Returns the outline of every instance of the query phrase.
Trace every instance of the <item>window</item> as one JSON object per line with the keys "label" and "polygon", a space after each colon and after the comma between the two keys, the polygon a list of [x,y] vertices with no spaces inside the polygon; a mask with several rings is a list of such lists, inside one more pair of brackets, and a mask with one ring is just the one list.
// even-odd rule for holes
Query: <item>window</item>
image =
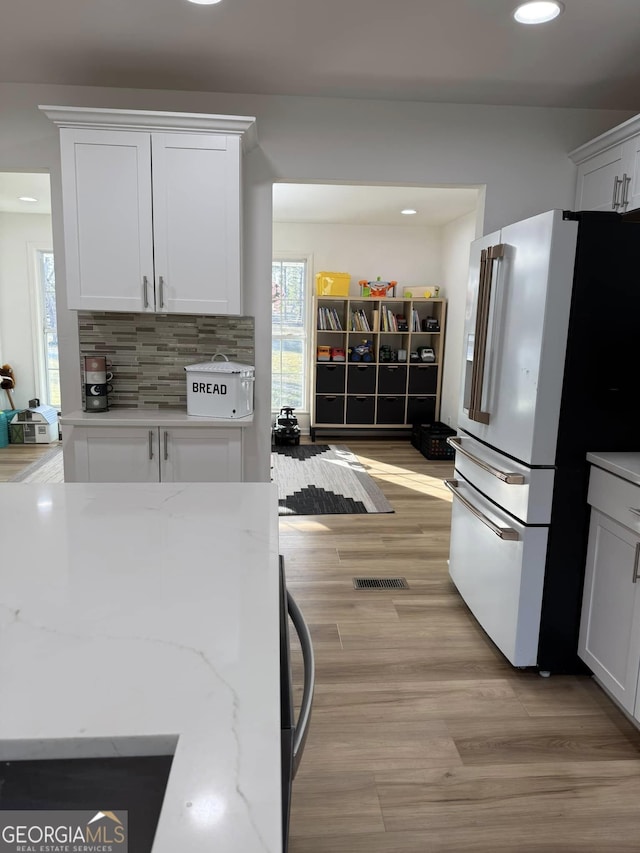
{"label": "window", "polygon": [[287,405],[299,410],[307,410],[307,379],[306,375],[308,335],[307,288],[308,260],[304,259],[274,260],[272,264],[272,408],[275,412]]}
{"label": "window", "polygon": [[44,390],[47,404],[57,407],[61,406],[57,326],[55,287],[54,257],[52,251],[42,250],[37,250],[37,264],[40,288],[41,319],[42,341],[42,354],[44,369]]}

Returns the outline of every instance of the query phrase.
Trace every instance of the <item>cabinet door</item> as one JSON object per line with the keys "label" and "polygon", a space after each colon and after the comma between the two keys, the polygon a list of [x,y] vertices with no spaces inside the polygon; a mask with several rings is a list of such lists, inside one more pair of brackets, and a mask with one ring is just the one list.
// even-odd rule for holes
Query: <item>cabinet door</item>
{"label": "cabinet door", "polygon": [[212,134],[154,133],[152,137],[154,238],[155,258],[156,310],[181,313],[240,314],[240,140],[236,137]]}
{"label": "cabinet door", "polygon": [[625,156],[624,158],[626,179],[624,189],[623,205],[620,210],[622,213],[640,208],[640,135],[625,142],[624,146]]}
{"label": "cabinet door", "polygon": [[169,482],[242,482],[241,441],[241,430],[237,428],[205,428],[193,427],[165,429],[161,427],[159,431],[161,462],[161,480]]}
{"label": "cabinet door", "polygon": [[621,200],[622,185],[621,181],[624,170],[623,161],[623,147],[620,143],[580,164],[578,168],[576,199],[575,205],[577,210],[597,210],[610,211],[619,209],[615,204]]}
{"label": "cabinet door", "polygon": [[159,481],[160,449],[158,443],[158,429],[142,427],[74,427],[69,442],[65,446],[65,456],[70,451],[72,455],[71,465],[67,466],[65,459],[65,478],[70,479],[67,474],[73,469],[73,480],[77,482],[155,482]]}
{"label": "cabinet door", "polygon": [[635,702],[640,662],[640,612],[636,581],[640,540],[636,534],[599,512],[592,509],[579,641],[579,654],[603,685],[626,710],[633,712]]}
{"label": "cabinet door", "polygon": [[68,307],[72,309],[130,311],[154,311],[150,135],[144,132],[102,131],[62,128],[60,132],[67,292]]}

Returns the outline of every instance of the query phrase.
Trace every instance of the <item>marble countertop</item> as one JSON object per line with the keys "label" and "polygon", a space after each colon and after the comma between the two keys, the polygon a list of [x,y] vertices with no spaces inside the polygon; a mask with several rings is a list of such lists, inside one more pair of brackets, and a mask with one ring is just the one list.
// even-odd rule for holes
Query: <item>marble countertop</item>
{"label": "marble countertop", "polygon": [[11,484],[0,484],[0,511],[4,530],[0,582],[0,760],[175,753],[152,853],[176,853],[281,851],[278,541],[277,492],[273,484]]}
{"label": "marble countertop", "polygon": [[591,452],[587,454],[587,461],[636,485],[640,485],[640,452],[605,452],[601,453],[595,452]]}
{"label": "marble countertop", "polygon": [[118,426],[203,427],[245,427],[253,424],[253,414],[240,418],[216,418],[188,415],[186,410],[170,409],[153,410],[130,408],[115,408],[105,412],[87,412],[80,410],[63,414],[60,421],[62,425],[75,426]]}

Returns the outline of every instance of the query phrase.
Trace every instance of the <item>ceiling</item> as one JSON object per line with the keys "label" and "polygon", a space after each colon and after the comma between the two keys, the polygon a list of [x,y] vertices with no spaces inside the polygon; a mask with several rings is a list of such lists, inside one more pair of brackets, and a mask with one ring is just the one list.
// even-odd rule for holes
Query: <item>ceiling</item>
{"label": "ceiling", "polygon": [[[36,173],[0,173],[0,212],[49,214],[51,209],[50,188],[50,179],[48,174]],[[37,202],[23,202],[18,200],[21,195],[36,198]]]}
{"label": "ceiling", "polygon": [[[279,183],[273,185],[273,222],[289,222],[321,224],[403,226],[442,226],[477,208],[479,190],[475,188],[443,188],[368,186],[346,186],[340,185]],[[407,208],[416,209],[416,215],[402,215],[401,210]]]}
{"label": "ceiling", "polygon": [[640,2],[636,0],[565,0],[565,14],[543,26],[522,26],[511,18],[516,0],[267,0],[224,0],[216,6],[196,6],[180,0],[4,0],[0,36],[0,81],[245,93],[374,98],[423,101],[621,109],[640,112]]}

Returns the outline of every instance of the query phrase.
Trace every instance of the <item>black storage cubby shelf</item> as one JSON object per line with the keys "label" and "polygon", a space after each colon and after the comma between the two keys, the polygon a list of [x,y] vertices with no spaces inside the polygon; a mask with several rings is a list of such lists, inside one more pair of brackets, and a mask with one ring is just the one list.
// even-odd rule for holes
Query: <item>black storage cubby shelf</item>
{"label": "black storage cubby shelf", "polygon": [[[316,323],[313,345],[311,435],[314,440],[318,430],[338,433],[341,429],[360,431],[410,431],[413,423],[430,424],[439,418],[446,319],[446,301],[442,299],[408,298],[316,297],[314,308]],[[359,353],[356,347],[368,343]]]}

